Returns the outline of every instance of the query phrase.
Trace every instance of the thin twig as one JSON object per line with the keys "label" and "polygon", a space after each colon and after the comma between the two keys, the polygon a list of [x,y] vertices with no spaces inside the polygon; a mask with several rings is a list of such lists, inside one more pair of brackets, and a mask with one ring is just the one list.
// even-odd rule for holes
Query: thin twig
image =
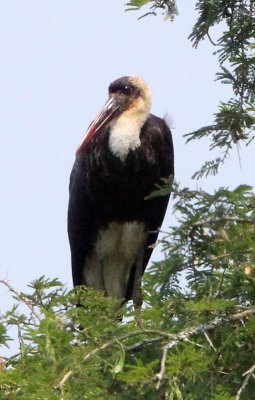
{"label": "thin twig", "polygon": [[214,351],[217,352],[217,351],[210,338],[208,334],[206,333],[208,332],[204,332],[204,334],[207,340]]}
{"label": "thin twig", "polygon": [[217,256],[212,256],[210,257],[210,261],[214,261],[224,258],[231,256],[231,253],[227,253]]}
{"label": "thin twig", "polygon": [[60,381],[59,386],[62,387],[66,381],[73,372],[73,370],[69,370],[64,376],[62,380]]}
{"label": "thin twig", "polygon": [[190,343],[197,347],[204,348],[205,348],[205,346],[195,342],[188,339],[185,339],[185,342]]}
{"label": "thin twig", "polygon": [[144,339],[141,341],[129,346],[124,346],[124,350],[127,352],[131,351],[136,350],[145,345],[155,343],[160,342],[164,340],[164,337],[161,336],[159,337],[148,339]]}
{"label": "thin twig", "polygon": [[255,224],[255,220],[253,219],[237,218],[239,217],[225,216],[227,217],[215,218],[199,221],[192,224],[192,227],[199,227],[213,224],[221,222],[233,222],[244,223]]}
{"label": "thin twig", "polygon": [[[22,354],[22,352],[20,352],[10,357],[8,357],[0,356],[0,358],[1,358],[5,361],[5,365],[6,367],[16,358],[21,356]],[[36,351],[29,351],[29,354],[38,354],[38,352]]]}
{"label": "thin twig", "polygon": [[247,385],[251,376],[253,376],[253,373],[255,369],[255,363],[250,369],[243,373],[243,376],[245,376],[245,378],[243,382],[236,395],[236,396],[235,400],[239,400],[241,395],[243,391]]}
{"label": "thin twig", "polygon": [[0,279],[0,283],[4,284],[9,290],[11,292],[15,294],[19,299],[21,301],[26,304],[31,311],[32,314],[39,320],[43,319],[42,318],[40,314],[36,311],[30,301],[27,300],[25,296],[22,292],[20,292],[10,285],[9,281],[6,279],[2,279],[1,281]]}
{"label": "thin twig", "polygon": [[218,47],[218,46],[212,39],[209,33],[209,29],[207,32],[207,35],[210,41],[213,46]]}
{"label": "thin twig", "polygon": [[156,387],[156,389],[159,389],[160,386],[163,379],[164,379],[165,373],[165,368],[167,355],[168,347],[166,346],[164,346],[161,360],[161,365],[160,372],[156,375],[158,380]]}

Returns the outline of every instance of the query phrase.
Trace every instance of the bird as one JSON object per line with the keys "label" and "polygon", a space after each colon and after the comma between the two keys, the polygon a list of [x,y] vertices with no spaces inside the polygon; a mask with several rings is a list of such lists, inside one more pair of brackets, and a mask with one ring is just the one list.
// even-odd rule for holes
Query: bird
{"label": "bird", "polygon": [[103,292],[106,296],[119,299],[124,303],[131,299],[136,308],[141,308],[143,301],[141,281],[158,236],[158,231],[163,221],[168,203],[169,194],[147,198],[163,180],[174,177],[174,152],[171,132],[165,120],[150,113],[151,103],[151,89],[144,79],[138,76],[124,76],[112,82],[109,86],[109,97],[102,109],[89,127],[76,152],[76,157],[70,177],[68,215],[68,234],[70,243],[73,281],[74,286],[83,285]]}

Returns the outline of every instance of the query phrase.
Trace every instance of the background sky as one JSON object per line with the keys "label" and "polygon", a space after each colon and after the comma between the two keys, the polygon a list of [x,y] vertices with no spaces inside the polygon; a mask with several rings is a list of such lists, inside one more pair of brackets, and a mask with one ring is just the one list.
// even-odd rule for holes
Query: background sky
{"label": "background sky", "polygon": [[[152,113],[161,117],[167,114],[170,121],[175,148],[175,160],[176,178],[181,184],[193,187],[200,186],[210,191],[222,186],[234,187],[241,183],[253,184],[253,147],[241,149],[241,170],[236,147],[218,176],[197,182],[190,178],[206,159],[213,159],[215,155],[208,153],[208,140],[201,141],[186,145],[182,135],[213,122],[212,114],[216,111],[220,100],[227,100],[231,94],[230,88],[213,81],[218,68],[217,57],[212,54],[214,50],[208,41],[202,42],[198,49],[194,49],[187,39],[196,20],[195,1],[178,1],[179,16],[172,22],[163,22],[163,16],[148,17],[138,21],[139,12],[124,12],[124,1],[80,0],[0,0],[0,125],[1,145],[0,168],[0,244],[1,256],[0,279],[7,277],[18,290],[25,290],[30,281],[43,275],[53,278],[57,277],[70,288],[72,287],[69,247],[66,230],[66,220],[69,177],[76,149],[88,126],[107,99],[107,89],[110,82],[124,75],[140,75],[150,84],[153,96]],[[0,313],[13,303],[5,287],[0,286]],[[170,205],[164,228],[174,223]],[[220,26],[211,33],[215,41],[222,27]],[[157,251],[151,259],[160,259],[161,255]]]}

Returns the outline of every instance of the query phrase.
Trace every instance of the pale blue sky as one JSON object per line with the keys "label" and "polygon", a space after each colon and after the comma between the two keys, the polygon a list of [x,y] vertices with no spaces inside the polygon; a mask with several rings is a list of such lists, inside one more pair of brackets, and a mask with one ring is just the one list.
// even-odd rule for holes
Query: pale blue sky
{"label": "pale blue sky", "polygon": [[[124,1],[80,0],[0,0],[0,47],[1,51],[0,96],[1,151],[0,168],[1,190],[0,194],[1,242],[1,278],[7,277],[15,287],[22,291],[30,281],[42,275],[59,278],[71,288],[70,254],[66,231],[66,214],[68,199],[68,183],[76,149],[88,126],[106,100],[108,84],[123,75],[140,75],[151,85],[153,96],[152,112],[161,117],[167,113],[171,120],[176,160],[176,178],[183,185],[198,185],[189,178],[207,158],[212,159],[214,154],[208,154],[208,143],[204,141],[186,145],[182,135],[211,122],[220,99],[227,100],[231,90],[214,81],[214,75],[217,68],[217,58],[211,54],[214,49],[205,40],[196,51],[187,39],[196,18],[195,1],[178,1],[179,15],[174,22],[163,22],[163,16],[150,17],[137,21],[138,12],[124,12]],[[199,182],[208,191],[220,186],[235,186],[241,183],[253,183],[253,156],[251,147],[242,151],[242,170],[240,170],[236,148],[231,154],[231,158],[218,176]],[[0,287],[0,311],[12,303],[4,287]],[[174,223],[170,207],[164,227]],[[220,28],[211,33],[216,37]],[[152,257],[159,259],[158,253]]]}

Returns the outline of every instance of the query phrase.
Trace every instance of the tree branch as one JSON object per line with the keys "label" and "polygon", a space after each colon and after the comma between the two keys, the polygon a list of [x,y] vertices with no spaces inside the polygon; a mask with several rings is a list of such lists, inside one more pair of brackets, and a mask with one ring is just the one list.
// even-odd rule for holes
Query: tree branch
{"label": "tree branch", "polygon": [[200,227],[209,225],[221,222],[230,222],[245,223],[254,224],[255,226],[255,220],[253,219],[237,218],[239,217],[225,216],[227,217],[215,218],[199,221],[192,224],[192,227]]}
{"label": "tree branch", "polygon": [[241,319],[250,315],[254,315],[255,313],[255,307],[253,307],[249,309],[236,314],[230,315],[226,315],[221,317],[217,317],[207,323],[198,325],[194,327],[188,328],[175,335],[172,335],[172,340],[167,344],[168,348],[170,348],[177,344],[181,341],[186,341],[189,337],[191,335],[207,332],[232,321],[241,320]]}
{"label": "tree branch", "polygon": [[160,372],[156,375],[158,380],[156,387],[156,389],[159,389],[160,386],[163,379],[164,379],[165,373],[165,368],[167,355],[168,347],[166,346],[164,346],[161,360],[161,365]]}
{"label": "tree branch", "polygon": [[[129,338],[136,336],[143,335],[151,335],[155,334],[159,337],[143,340],[128,347],[124,347],[125,351],[130,351],[139,348],[146,344],[150,344],[156,342],[162,341],[167,338],[172,340],[166,344],[163,348],[169,349],[176,345],[182,341],[189,341],[189,335],[196,335],[200,333],[204,333],[217,327],[233,321],[239,320],[250,315],[255,315],[255,307],[246,310],[232,315],[226,315],[218,317],[207,323],[186,329],[177,334],[173,334],[166,332],[155,330],[144,329],[131,332],[113,339],[96,348],[84,356],[83,361],[84,363],[89,359],[94,356],[98,353],[116,344],[116,342],[120,342],[124,341]],[[73,374],[74,370],[69,370],[64,376],[56,387],[62,387],[69,377]],[[161,372],[164,367],[164,357],[161,362]],[[166,349],[164,355],[166,358]]]}
{"label": "tree branch", "polygon": [[142,330],[130,332],[126,334],[116,338],[100,346],[89,353],[83,358],[83,361],[85,361],[99,352],[108,348],[112,346],[116,343],[116,339],[121,342],[131,337],[146,334],[144,335],[156,334],[161,336],[163,341],[164,338],[169,338],[173,335],[169,333],[156,330],[150,330],[144,329]]}
{"label": "tree branch", "polygon": [[[113,339],[98,347],[93,350],[85,355],[83,359],[83,362],[87,361],[87,360],[95,355],[99,352],[103,351],[112,346],[117,342],[121,342],[131,337],[146,334],[144,335],[155,334],[160,335],[161,339],[162,340],[167,337],[171,337],[171,334],[164,332],[156,330],[148,330],[144,329],[142,330],[134,331]],[[60,382],[56,387],[62,387],[69,377],[73,374],[74,370],[69,370],[65,375]]]}
{"label": "tree branch", "polygon": [[129,346],[124,346],[125,351],[127,352],[139,349],[141,347],[147,344],[151,344],[153,343],[160,342],[165,338],[161,336],[158,337],[149,339],[144,339],[141,341]]}
{"label": "tree branch", "polygon": [[42,316],[36,311],[33,305],[30,301],[26,299],[25,295],[21,292],[20,292],[10,285],[9,281],[6,279],[2,279],[1,281],[0,279],[0,283],[4,284],[9,290],[10,292],[15,294],[21,302],[22,302],[27,305],[27,306],[31,311],[31,312],[39,321],[42,320]]}
{"label": "tree branch", "polygon": [[245,389],[246,385],[247,385],[250,378],[252,376],[254,377],[253,373],[255,369],[255,363],[251,368],[244,373],[243,372],[243,376],[247,375],[246,376],[243,382],[236,395],[236,396],[235,400],[239,400],[243,390]]}

